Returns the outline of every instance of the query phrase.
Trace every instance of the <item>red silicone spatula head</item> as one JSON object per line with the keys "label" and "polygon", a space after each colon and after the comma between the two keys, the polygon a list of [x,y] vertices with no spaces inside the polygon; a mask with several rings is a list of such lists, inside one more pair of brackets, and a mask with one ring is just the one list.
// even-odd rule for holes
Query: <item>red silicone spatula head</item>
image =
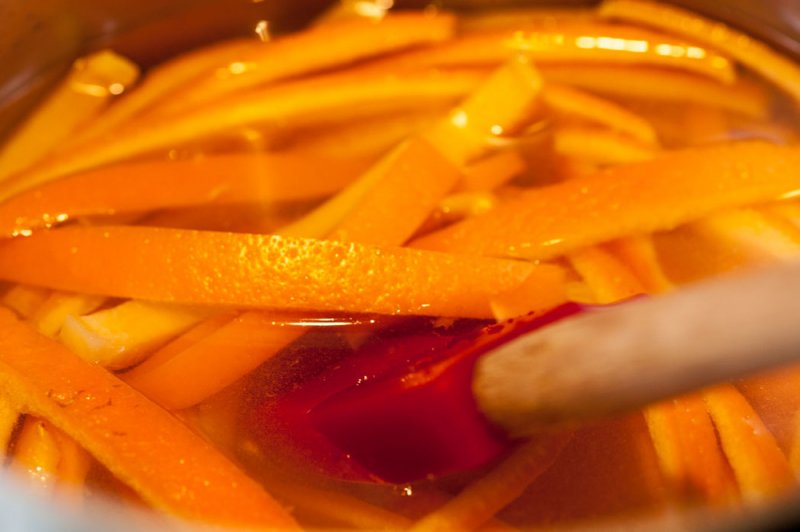
{"label": "red silicone spatula head", "polygon": [[479,357],[498,346],[519,336],[581,311],[581,305],[567,304],[541,316],[529,316],[486,327],[475,332],[422,346],[418,352],[403,352],[401,363],[385,368],[332,393],[318,395],[319,403],[304,405],[309,430],[314,431],[374,478],[398,483],[470,469],[484,464],[499,456],[513,444],[506,435],[491,425],[478,410],[472,394],[471,382],[475,364]]}

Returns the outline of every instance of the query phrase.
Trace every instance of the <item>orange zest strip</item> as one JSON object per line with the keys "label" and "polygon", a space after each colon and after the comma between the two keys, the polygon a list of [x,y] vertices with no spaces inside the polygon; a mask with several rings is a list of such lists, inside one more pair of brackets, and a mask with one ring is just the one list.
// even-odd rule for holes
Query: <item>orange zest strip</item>
{"label": "orange zest strip", "polygon": [[154,109],[156,113],[181,111],[274,81],[347,64],[418,45],[436,43],[449,39],[454,32],[455,18],[445,13],[407,12],[391,14],[379,20],[357,19],[317,26],[299,34],[283,37],[254,49],[248,54],[219,68],[197,77],[181,93],[180,97],[165,102]]}
{"label": "orange zest strip", "polygon": [[568,300],[567,289],[567,273],[563,267],[552,264],[540,264],[537,268],[522,284],[507,292],[498,294],[490,300],[493,315],[497,322],[535,312],[541,312],[557,306]]}
{"label": "orange zest strip", "polygon": [[739,208],[710,215],[672,231],[658,234],[652,237],[659,254],[664,271],[676,284],[684,284],[729,271],[761,264],[767,264],[800,256],[800,231],[780,218],[769,214],[768,209]]}
{"label": "orange zest strip", "polygon": [[20,285],[15,285],[8,289],[4,295],[0,299],[0,303],[13,311],[23,318],[28,318],[34,315],[37,310],[47,299],[50,295],[50,291],[39,287]]}
{"label": "orange zest strip", "polygon": [[470,258],[426,251],[264,235],[224,233],[142,227],[68,227],[0,242],[0,278],[28,280],[33,284],[71,291],[175,303],[392,314],[417,314],[466,317],[486,317],[490,315],[488,299],[521,283],[536,267],[523,262],[475,257]]}
{"label": "orange zest strip", "polygon": [[75,488],[83,485],[87,475],[91,466],[91,457],[72,439],[59,430],[53,427],[52,432],[60,451],[60,459],[58,467],[58,478],[60,484],[64,484],[69,488]]}
{"label": "orange zest strip", "polygon": [[485,74],[475,70],[442,72],[429,71],[400,76],[383,72],[370,72],[363,70],[353,70],[285,83],[219,102],[202,109],[164,118],[142,119],[116,132],[112,139],[87,143],[17,176],[8,184],[15,192],[54,178],[145,153],[168,148],[222,134],[234,132],[246,126],[291,123],[295,126],[343,117],[354,120],[359,110],[368,115],[402,109],[414,109],[423,101],[430,105],[435,102],[445,105],[453,102],[477,85]]}
{"label": "orange zest strip", "polygon": [[743,208],[723,212],[704,218],[688,225],[686,229],[704,239],[714,241],[736,250],[747,259],[748,264],[768,262],[784,259],[790,259],[800,256],[800,230],[778,218],[773,217],[767,212],[750,208]]}
{"label": "orange zest strip", "polygon": [[800,477],[800,413],[795,417],[794,424],[795,436],[792,442],[792,447],[789,453],[789,460],[792,466],[795,476]]}
{"label": "orange zest strip", "polygon": [[455,164],[464,165],[487,152],[492,141],[499,137],[516,134],[527,126],[539,111],[543,81],[538,71],[525,56],[514,56],[497,68],[463,101],[452,111],[447,119],[441,121],[423,134],[449,159]]}
{"label": "orange zest strip", "polygon": [[351,157],[358,158],[369,156],[376,159],[385,154],[410,136],[430,126],[448,111],[447,106],[431,105],[433,106],[421,106],[417,109],[365,117],[357,121],[348,121],[331,125],[317,125],[291,132],[288,136],[287,149],[296,149],[314,156],[337,158]]}
{"label": "orange zest strip", "polygon": [[787,455],[791,452],[793,440],[800,435],[797,431],[795,421],[800,412],[800,366],[794,365],[786,368],[750,376],[736,382],[736,387],[750,404],[773,435],[778,445]]}
{"label": "orange zest strip", "polygon": [[464,218],[481,214],[488,212],[494,208],[498,202],[497,198],[491,193],[487,192],[463,192],[450,195],[442,199],[437,208],[431,215],[430,220],[434,220],[438,222],[456,221]]}
{"label": "orange zest strip", "polygon": [[[421,135],[428,142],[414,139],[401,149],[379,183],[364,194],[360,201],[337,226],[329,238],[377,244],[398,245],[409,239],[428,217],[431,210],[461,179],[459,168],[488,150],[488,138],[499,133],[513,134],[525,124],[537,108],[541,87],[541,79],[526,61],[514,60],[499,68],[446,118]],[[502,105],[495,103],[501,98],[507,98]],[[401,220],[395,215],[403,212]]]}
{"label": "orange zest strip", "polygon": [[[205,319],[187,331],[160,348],[155,352],[144,362],[135,368],[137,370],[142,370],[145,365],[152,367],[158,366],[168,361],[175,356],[199,342],[210,336],[219,329],[232,322],[235,317],[233,313],[221,313]],[[133,374],[133,370],[123,374],[123,378],[126,379]]]}
{"label": "orange zest strip", "polygon": [[[537,108],[541,89],[541,78],[525,59],[517,59],[506,63],[481,82],[479,86],[445,118],[406,143],[399,145],[341,193],[299,220],[280,231],[283,235],[326,237],[334,230],[346,233],[346,238],[361,242],[400,245],[418,229],[435,205],[458,182],[457,169],[488,151],[492,139],[503,133],[513,134],[525,125]],[[399,221],[396,212],[403,212],[404,216]],[[503,105],[496,104],[502,99]]]}
{"label": "orange zest strip", "polygon": [[[721,109],[695,103],[684,106],[683,119],[673,126],[675,138],[685,145],[697,145],[730,140],[731,130],[736,128],[730,123],[730,116]],[[668,113],[664,121],[674,120],[674,114]]]}
{"label": "orange zest strip", "polygon": [[457,495],[441,507],[419,520],[410,530],[415,532],[447,530],[466,530],[478,528],[489,520],[500,510],[521,495],[524,490],[554,463],[572,436],[571,432],[551,435],[540,435],[520,447],[482,478],[473,482]]}
{"label": "orange zest strip", "polygon": [[570,181],[522,193],[518,198],[493,210],[490,216],[479,216],[456,224],[415,241],[415,247],[462,253],[548,259],[588,246],[627,236],[671,229],[719,210],[771,200],[800,191],[800,150],[756,142],[743,142],[724,146],[686,150],[663,155],[653,161],[610,168],[583,179]]}
{"label": "orange zest strip", "polygon": [[569,118],[579,118],[606,126],[615,131],[625,133],[644,143],[653,145],[658,143],[655,128],[646,120],[620,105],[570,86],[553,83],[546,85],[543,95],[546,105],[557,114],[563,115]]}
{"label": "orange zest strip", "polygon": [[498,151],[490,155],[478,160],[462,169],[462,178],[456,188],[456,192],[488,192],[507,182],[524,171],[527,166],[525,159],[518,151],[511,149]]}
{"label": "orange zest strip", "polygon": [[86,363],[57,343],[38,334],[3,309],[0,313],[0,383],[22,409],[46,420],[72,438],[112,472],[115,476],[138,492],[148,504],[183,518],[215,525],[251,527],[295,527],[294,522],[261,487],[242,473],[207,443],[175,419],[103,369]]}
{"label": "orange zest strip", "polygon": [[24,169],[55,148],[102,110],[113,96],[121,93],[138,79],[139,69],[128,60],[110,51],[105,50],[88,56],[77,61],[68,75],[33,113],[23,123],[0,149],[0,181]]}
{"label": "orange zest strip", "polygon": [[50,491],[55,487],[59,462],[61,457],[59,447],[49,425],[43,420],[28,416],[24,421],[22,427],[14,445],[14,453],[13,458],[15,465],[20,467],[29,483],[39,489]]}
{"label": "orange zest strip", "polygon": [[695,13],[673,6],[643,0],[605,0],[599,8],[598,16],[635,22],[680,35],[723,52],[759,74],[793,97],[796,101],[800,101],[800,70],[796,63],[765,44],[743,33],[721,23],[707,19]]}
{"label": "orange zest strip", "polygon": [[[181,90],[181,97],[174,100],[190,104],[221,96],[228,91],[241,89],[355,61],[359,59],[426,42],[434,42],[448,37],[452,31],[453,21],[446,15],[435,16],[411,14],[392,16],[383,23],[348,23],[289,36],[267,43],[255,39],[230,41],[185,54],[152,70],[138,89],[103,115],[76,143],[81,143],[108,133],[155,104],[171,102],[166,98]],[[213,81],[221,74],[219,82]],[[189,91],[193,96],[187,100]]]}
{"label": "orange zest strip", "polygon": [[647,423],[663,474],[671,489],[684,501],[700,501],[713,504],[732,503],[738,496],[738,489],[732,472],[719,446],[714,427],[701,396],[690,395],[650,406],[644,412]]}
{"label": "orange zest strip", "polygon": [[592,65],[545,65],[541,67],[542,74],[547,81],[579,88],[605,95],[642,100],[701,104],[723,109],[758,119],[767,119],[769,112],[769,100],[765,91],[758,85],[741,80],[731,85],[724,85],[691,73],[648,67],[635,67]]}
{"label": "orange zest strip", "polygon": [[127,94],[90,124],[71,141],[70,146],[78,145],[88,140],[103,136],[114,130],[158,100],[172,94],[175,90],[201,73],[227,64],[253,48],[263,46],[263,42],[253,39],[237,39],[223,42],[181,55],[150,70],[134,91]]}
{"label": "orange zest strip", "polygon": [[[673,491],[681,498],[721,504],[733,501],[738,494],[733,476],[718,444],[715,431],[702,399],[695,396],[687,396],[649,406],[643,412],[662,473]],[[631,269],[605,248],[593,247],[570,255],[570,262],[584,279],[599,303],[612,303],[646,291]],[[650,262],[646,264],[640,264],[640,269],[657,265]],[[652,273],[644,277],[653,277]]]}
{"label": "orange zest strip", "polygon": [[789,452],[789,457],[791,466],[796,476],[800,477],[800,411],[795,417],[792,429],[794,431]]}
{"label": "orange zest strip", "polygon": [[783,259],[789,259],[800,254],[800,238],[795,227],[786,224],[783,220],[765,214],[763,209],[740,208],[711,215],[672,231],[656,234],[652,238],[659,255],[664,271],[673,282],[680,284],[697,281],[713,275],[761,264],[768,264]]}
{"label": "orange zest strip", "polygon": [[86,315],[68,316],[60,330],[59,341],[83,359],[110,369],[123,369],[138,363],[152,351],[206,318],[210,312],[205,308],[186,308],[133,300]]}
{"label": "orange zest strip", "polygon": [[787,222],[800,231],[800,204],[794,201],[789,202],[781,202],[770,205],[765,208],[764,211]]}
{"label": "orange zest strip", "polygon": [[18,421],[20,415],[19,411],[15,408],[11,402],[4,394],[0,394],[0,460],[3,460],[8,451],[9,445]]}
{"label": "orange zest strip", "polygon": [[516,53],[523,53],[538,65],[558,63],[594,63],[625,65],[643,65],[669,67],[696,73],[724,83],[732,83],[736,77],[735,69],[728,59],[712,50],[701,47],[673,37],[637,27],[606,24],[599,24],[568,26],[555,30],[505,30],[474,33],[429,49],[411,51],[386,60],[386,67],[419,66],[436,67],[498,64]]}
{"label": "orange zest strip", "polygon": [[[198,160],[162,161],[123,164],[101,168],[48,183],[11,198],[0,205],[0,234],[7,236],[63,222],[75,217],[118,214],[197,205],[275,202],[311,199],[331,194],[340,189],[366,168],[368,162],[364,160],[336,159],[295,153],[281,154],[244,153],[212,156]],[[324,176],[318,171],[325,167]]]}
{"label": "orange zest strip", "polygon": [[[413,138],[396,146],[345,188],[315,209],[289,224],[280,228],[277,233],[285,236],[298,237],[325,238],[359,205],[364,205],[363,198],[387,179],[394,183],[406,176],[406,167],[413,167],[416,163],[414,156],[416,152],[432,151],[429,143],[419,138]],[[433,154],[435,160],[441,160],[441,154]],[[393,242],[395,246],[401,242]]]}
{"label": "orange zest strip", "polygon": [[505,8],[496,11],[488,10],[480,10],[474,14],[468,11],[460,14],[458,24],[459,30],[465,32],[481,31],[503,29],[515,29],[521,26],[528,28],[537,25],[552,30],[553,26],[595,23],[597,18],[594,9],[584,9],[576,7],[568,7],[564,8],[537,6],[533,8]]}
{"label": "orange zest strip", "polygon": [[557,154],[576,160],[588,162],[592,164],[603,165],[625,164],[650,160],[654,158],[658,152],[654,146],[617,132],[601,129],[582,126],[565,126],[554,128],[554,149]]}
{"label": "orange zest strip", "polygon": [[664,272],[652,238],[644,235],[637,235],[609,242],[606,248],[623,261],[630,270],[634,273],[648,293],[662,293],[674,289],[673,285]]}
{"label": "orange zest strip", "polygon": [[424,140],[417,138],[404,144],[377,184],[364,194],[357,205],[335,226],[335,230],[329,235],[331,239],[381,245],[400,245],[411,237],[428,216],[433,207],[450,191],[461,178],[460,170],[444,157],[441,152]]}
{"label": "orange zest strip", "polygon": [[775,439],[746,400],[733,385],[726,384],[704,392],[703,397],[716,427],[722,447],[733,469],[744,499],[753,502],[763,501],[769,497],[784,492],[795,484],[794,475],[787,459],[776,443]]}
{"label": "orange zest strip", "polygon": [[570,254],[568,258],[571,265],[583,279],[591,290],[597,303],[604,304],[612,303],[645,293],[645,289],[630,269],[610,252],[601,247],[591,247]]}
{"label": "orange zest strip", "polygon": [[[514,61],[496,71],[469,96],[452,115],[426,132],[425,137],[415,137],[397,147],[350,186],[310,214],[282,230],[283,234],[310,236],[384,245],[401,245],[421,226],[439,201],[460,179],[458,167],[487,149],[487,139],[495,126],[512,133],[522,126],[538,100],[541,80],[525,61]],[[264,316],[247,313],[182,352],[172,351],[169,357],[161,353],[135,370],[134,385],[162,404],[177,408],[189,406],[231,383],[277,352],[300,335],[302,330],[265,329],[263,333],[252,335],[253,343],[241,346],[235,357],[220,357],[220,353],[231,353],[230,349],[220,350],[217,339],[239,338],[249,322],[262,323]],[[193,375],[192,385],[175,388],[175,377]],[[513,94],[507,105],[497,106],[490,103]],[[198,369],[195,359],[207,360],[204,366],[208,371]],[[467,118],[467,125],[453,117]]]}
{"label": "orange zest strip", "polygon": [[269,478],[268,483],[281,498],[294,508],[300,518],[309,519],[313,522],[335,523],[343,528],[366,530],[405,530],[413,522],[408,518],[338,490],[321,488],[297,483],[297,481],[286,481],[282,479]]}
{"label": "orange zest strip", "polygon": [[98,308],[105,302],[105,298],[96,296],[58,292],[53,292],[47,298],[36,310],[31,316],[30,320],[41,334],[50,337],[55,337],[59,332],[68,316],[82,315],[92,312]]}
{"label": "orange zest strip", "polygon": [[[192,405],[207,397],[209,389],[221,389],[248,373],[296,339],[308,329],[302,326],[288,326],[279,314],[262,312],[246,312],[218,327],[195,343],[179,350],[169,345],[123,376],[124,381],[170,410],[182,409]],[[192,368],[190,372],[191,378],[187,379],[187,367]],[[220,357],[221,352],[236,355]]]}

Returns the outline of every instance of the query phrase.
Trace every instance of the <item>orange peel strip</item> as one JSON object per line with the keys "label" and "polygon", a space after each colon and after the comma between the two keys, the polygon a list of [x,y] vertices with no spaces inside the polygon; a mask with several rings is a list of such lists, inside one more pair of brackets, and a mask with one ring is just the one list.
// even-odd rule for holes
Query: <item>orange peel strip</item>
{"label": "orange peel strip", "polygon": [[774,371],[749,376],[736,382],[736,387],[751,405],[773,435],[781,449],[787,454],[791,453],[793,439],[797,436],[795,421],[800,412],[800,367],[795,365]]}
{"label": "orange peel strip", "polygon": [[[352,62],[364,58],[419,44],[440,41],[450,36],[454,22],[448,15],[432,15],[409,13],[390,17],[381,23],[358,21],[334,25],[284,37],[268,43],[242,39],[219,44],[188,53],[152,70],[137,91],[114,107],[77,140],[80,143],[112,131],[139,113],[165,101],[167,110],[172,105],[186,107],[225,95],[230,92]],[[181,97],[173,99],[166,98],[180,91]]]}
{"label": "orange peel strip", "polygon": [[793,425],[794,434],[791,443],[789,454],[790,463],[796,476],[800,476],[800,412],[795,417]]}
{"label": "orange peel strip", "polygon": [[551,435],[541,435],[524,444],[483,477],[471,483],[461,492],[441,507],[416,522],[410,530],[414,532],[448,530],[465,530],[474,529],[487,522],[500,510],[520,496],[527,486],[551,467],[571,438],[571,432]]}
{"label": "orange peel strip", "polygon": [[798,230],[800,230],[800,205],[796,202],[780,202],[767,206],[764,211],[789,223]]}
{"label": "orange peel strip", "polygon": [[376,185],[370,189],[340,222],[336,224],[334,231],[327,236],[331,239],[381,245],[400,245],[411,237],[428,216],[433,207],[461,180],[460,170],[444,157],[441,152],[426,141],[416,138],[402,145],[399,151]]}
{"label": "orange peel strip", "polygon": [[[337,225],[330,238],[376,244],[399,245],[409,239],[427,218],[434,207],[461,179],[459,168],[489,150],[488,139],[499,130],[504,133],[513,134],[525,125],[537,108],[541,89],[541,78],[526,60],[513,60],[497,69],[446,118],[421,135],[427,141],[413,140],[407,143],[385,173],[379,183],[372,187]],[[404,213],[400,220],[395,214],[399,212]]]}
{"label": "orange peel strip", "polygon": [[568,300],[567,289],[567,273],[563,267],[553,264],[540,264],[534,272],[522,284],[507,292],[496,295],[490,302],[494,318],[500,321],[524,315],[533,312],[541,312],[557,306]]}
{"label": "orange peel strip", "polygon": [[652,145],[657,144],[657,135],[655,129],[647,120],[618,104],[570,86],[551,83],[546,85],[543,94],[546,105],[557,114],[565,115],[570,118],[579,118],[606,126],[615,131],[625,133],[644,143]]}
{"label": "orange peel strip", "polygon": [[604,95],[642,100],[701,104],[723,109],[761,120],[767,119],[769,112],[769,98],[762,87],[743,79],[731,85],[724,85],[691,73],[650,67],[636,67],[593,65],[571,66],[544,65],[540,68],[545,81],[576,87]]}
{"label": "orange peel strip", "polygon": [[573,160],[583,161],[598,165],[608,165],[623,164],[646,161],[654,158],[659,151],[652,145],[644,143],[638,140],[617,132],[603,129],[580,126],[564,126],[556,127],[553,134],[554,151],[558,154]]}
{"label": "orange peel strip", "polygon": [[492,31],[473,33],[431,48],[406,52],[384,61],[385,68],[398,68],[411,65],[415,66],[438,67],[473,65],[497,65],[517,53],[524,54],[538,65],[565,63],[578,63],[657,66],[674,68],[692,72],[723,83],[732,83],[736,78],[735,70],[730,60],[710,49],[706,49],[680,39],[638,27],[597,23],[599,24],[566,26],[555,30],[544,30],[540,28]]}
{"label": "orange peel strip", "polygon": [[[513,133],[524,126],[538,105],[542,79],[526,60],[512,60],[497,69],[445,118],[416,137],[398,146],[344,191],[296,222],[280,231],[284,235],[323,237],[335,231],[334,238],[348,238],[353,241],[394,245],[402,244],[424,221],[441,198],[454,187],[458,179],[454,171],[489,150],[491,138],[501,133]],[[396,212],[403,212],[403,219],[397,220]]]}
{"label": "orange peel strip", "polygon": [[[135,388],[170,410],[178,410],[194,405],[209,395],[209,390],[219,390],[251,371],[303,334],[308,328],[301,326],[285,326],[284,320],[274,313],[246,312],[220,326],[199,341],[180,350],[173,348],[166,352],[158,352],[122,377]],[[187,379],[186,367],[190,369],[191,378]],[[220,352],[229,355],[220,359]]]}
{"label": "orange peel strip", "polygon": [[[235,315],[228,313],[222,313],[210,317],[200,322],[183,334],[174,339],[159,349],[154,353],[144,362],[134,369],[142,370],[147,365],[152,367],[157,366],[169,360],[184,350],[189,348],[211,335],[216,331],[223,327],[234,319]],[[133,373],[133,371],[123,374],[124,380]]]}
{"label": "orange peel strip", "polygon": [[57,177],[153,151],[170,148],[189,142],[227,133],[252,125],[291,123],[296,126],[306,123],[337,119],[345,115],[350,119],[358,118],[353,113],[360,110],[367,115],[403,109],[415,109],[424,101],[428,106],[437,101],[443,105],[452,103],[477,85],[485,75],[482,71],[468,70],[444,72],[426,71],[403,76],[382,72],[371,72],[359,69],[289,82],[217,102],[210,106],[176,116],[140,120],[116,132],[114,138],[85,144],[18,175],[3,187],[4,196]]}
{"label": "orange peel strip", "polygon": [[440,121],[424,133],[425,137],[456,165],[462,166],[486,153],[491,145],[492,140],[508,135],[512,136],[528,125],[540,108],[543,81],[537,69],[524,56],[514,56],[497,68],[464,100],[455,107],[447,118]]}
{"label": "orange peel strip", "polygon": [[53,435],[58,445],[61,457],[58,467],[58,478],[60,483],[65,483],[71,487],[77,487],[83,484],[91,466],[91,457],[72,439],[59,430],[53,427]]}
{"label": "orange peel strip", "polygon": [[136,89],[119,100],[83,130],[68,145],[74,146],[110,133],[158,100],[171,94],[180,87],[202,72],[223,66],[255,47],[264,46],[261,42],[253,38],[251,39],[236,39],[215,44],[202,49],[184,54],[151,69],[138,85]]}
{"label": "orange peel strip", "polygon": [[6,456],[9,446],[12,437],[18,421],[20,413],[13,405],[10,401],[4,394],[0,394],[0,460]]}
{"label": "orange peel strip", "polygon": [[287,150],[297,149],[312,156],[335,158],[351,157],[358,158],[369,156],[378,159],[400,143],[417,132],[429,127],[448,111],[447,107],[435,106],[421,107],[415,110],[378,115],[364,118],[355,122],[349,121],[332,125],[313,126],[290,133],[288,137]]}
{"label": "orange peel strip", "polygon": [[58,483],[56,487],[56,498],[73,505],[82,503],[85,496],[83,489],[88,475],[91,469],[93,460],[89,454],[72,439],[56,428],[52,426],[52,432],[60,452],[60,459],[57,471]]}
{"label": "orange peel strip", "polygon": [[179,98],[170,99],[152,110],[156,113],[174,113],[225,97],[232,93],[238,93],[278,80],[345,65],[361,60],[424,44],[434,44],[451,38],[454,32],[455,18],[448,13],[418,12],[393,13],[379,20],[354,19],[313,27],[302,33],[279,38],[258,48],[223,67],[203,74],[193,79],[191,85],[182,90]]}
{"label": "orange peel strip", "polygon": [[[247,153],[215,156],[194,160],[141,162],[104,167],[48,183],[15,196],[0,204],[0,234],[7,236],[63,222],[76,217],[141,212],[157,209],[213,204],[225,204],[275,202],[311,199],[331,194],[342,188],[370,164],[365,160],[334,159],[290,152],[283,154]],[[319,168],[325,168],[324,176],[319,173]]]}
{"label": "orange peel strip", "polygon": [[58,292],[53,292],[47,298],[36,310],[31,316],[30,320],[41,334],[52,338],[58,334],[68,316],[83,315],[95,311],[105,302],[105,298],[96,296]]}
{"label": "orange peel strip", "polygon": [[83,359],[110,369],[125,369],[143,360],[149,353],[195,325],[206,318],[210,311],[206,308],[187,308],[142,301],[133,300],[86,315],[68,316],[60,330],[59,341]]}
{"label": "orange peel strip", "polygon": [[5,179],[34,163],[65,141],[87,122],[100,113],[113,97],[135,82],[140,70],[128,60],[106,49],[76,61],[70,73],[23,123],[0,149],[0,181]]}
{"label": "orange peel strip", "polygon": [[794,475],[787,459],[777,444],[775,439],[747,401],[733,385],[725,384],[704,392],[703,397],[717,430],[722,447],[733,469],[744,499],[753,502],[763,501],[769,497],[788,491],[795,483]]}
{"label": "orange peel strip", "polygon": [[267,483],[290,505],[295,508],[300,518],[311,518],[312,522],[334,523],[343,528],[367,530],[405,530],[412,522],[409,518],[381,507],[368,503],[361,499],[338,490],[328,489],[275,478],[269,478]]}
{"label": "orange peel strip", "polygon": [[[687,396],[653,405],[644,410],[644,415],[662,473],[674,491],[683,498],[700,498],[705,501],[716,503],[731,502],[737,496],[736,485],[718,443],[712,422],[700,397]],[[570,255],[570,262],[585,280],[599,303],[612,303],[647,291],[631,269],[605,248],[592,247]],[[639,266],[655,266],[650,262]]]}
{"label": "orange peel strip", "polygon": [[0,299],[0,303],[13,311],[23,318],[29,318],[34,315],[37,310],[47,299],[50,295],[50,291],[39,287],[20,285],[15,285],[8,289],[4,295]]}
{"label": "orange peel strip", "polygon": [[522,26],[530,28],[535,25],[552,30],[554,25],[558,27],[564,26],[568,27],[577,24],[589,24],[598,21],[594,9],[583,9],[575,7],[558,8],[558,7],[537,7],[531,8],[506,8],[496,11],[487,10],[475,13],[467,12],[461,14],[458,21],[458,29],[463,32],[472,32],[503,29],[516,29]]}
{"label": "orange peel strip", "polygon": [[44,420],[28,416],[24,420],[22,427],[14,445],[14,452],[13,459],[15,465],[20,467],[30,485],[48,492],[53,490],[57,481],[58,466],[61,458],[59,447],[50,427]]}
{"label": "orange peel strip", "polygon": [[70,291],[175,303],[392,314],[414,314],[468,317],[489,317],[489,297],[519,285],[536,266],[518,261],[460,256],[409,249],[252,234],[241,234],[141,227],[69,227],[0,242],[0,277],[28,281],[32,284]]}
{"label": "orange peel strip", "polygon": [[800,102],[800,69],[796,63],[765,44],[724,24],[703,17],[697,14],[681,8],[660,3],[638,0],[604,0],[598,11],[598,16],[635,22],[680,35],[723,52],[759,74]]}
{"label": "orange peel strip", "polygon": [[771,263],[800,256],[800,231],[765,208],[742,208],[716,213],[671,231],[653,235],[653,242],[659,254],[665,274],[677,284],[692,282],[733,270]]}
{"label": "orange peel strip", "polygon": [[686,229],[704,239],[718,242],[738,251],[748,258],[748,263],[752,264],[790,259],[800,256],[800,230],[760,209],[748,208],[741,208],[715,214],[689,224]]}
{"label": "orange peel strip", "polygon": [[511,149],[498,151],[474,162],[463,168],[463,175],[455,190],[459,192],[488,192],[509,181],[514,177],[522,173],[526,169],[527,164],[524,158],[518,151]]}
{"label": "orange peel strip", "polygon": [[[513,62],[488,78],[458,109],[469,118],[470,128],[462,128],[445,119],[427,134],[428,141],[416,137],[401,145],[340,194],[298,222],[284,229],[285,233],[387,245],[400,245],[414,233],[442,197],[458,182],[460,175],[456,166],[483,149],[492,126],[498,124],[512,132],[523,123],[529,110],[537,100],[540,86],[538,78],[526,63]],[[264,315],[246,313],[180,353],[175,349],[169,356],[159,353],[136,369],[134,385],[162,404],[177,408],[191,405],[234,381],[277,352],[301,334],[302,328],[273,330],[251,335],[242,331],[250,322],[263,323]],[[242,337],[242,333],[259,341],[241,346],[235,357],[220,358],[220,353],[230,353],[230,349],[219,350],[219,343]],[[484,104],[508,93],[518,95],[510,103],[487,113]],[[192,375],[191,385],[175,387],[175,376]],[[196,364],[197,359],[205,359],[208,372]],[[532,305],[540,300],[532,296]],[[399,220],[397,211],[404,214]]]}
{"label": "orange peel strip", "polygon": [[623,261],[630,270],[634,273],[648,293],[661,293],[671,291],[674,287],[664,272],[656,249],[651,236],[647,235],[636,235],[611,242],[605,247]]}
{"label": "orange peel strip", "polygon": [[722,109],[694,103],[684,106],[683,119],[679,121],[675,128],[675,135],[683,145],[697,145],[730,140],[732,125],[727,114]]}
{"label": "orange peel strip", "polygon": [[569,254],[568,258],[571,265],[584,280],[594,295],[595,301],[600,304],[609,304],[645,293],[645,289],[630,269],[611,253],[602,247],[591,247]]}
{"label": "orange peel strip", "polygon": [[238,470],[234,465],[178,421],[103,369],[86,363],[59,344],[38,334],[28,326],[18,321],[9,311],[0,310],[0,383],[21,409],[46,420],[72,438],[109,469],[115,476],[138,492],[148,504],[183,518],[215,525],[288,528],[296,526],[290,516],[257,484]]}
{"label": "orange peel strip", "polygon": [[672,490],[684,501],[697,500],[713,504],[722,504],[734,502],[738,496],[738,489],[731,470],[718,444],[715,429],[702,398],[696,395],[688,395],[669,401],[650,406],[644,412],[647,423],[659,460],[662,471]]}
{"label": "orange peel strip", "polygon": [[756,142],[744,142],[729,145],[672,152],[653,161],[610,168],[588,177],[522,193],[517,199],[493,210],[491,214],[466,220],[415,241],[414,247],[461,253],[548,259],[588,246],[627,236],[671,229],[720,210],[773,200],[800,191],[800,153],[797,149]]}

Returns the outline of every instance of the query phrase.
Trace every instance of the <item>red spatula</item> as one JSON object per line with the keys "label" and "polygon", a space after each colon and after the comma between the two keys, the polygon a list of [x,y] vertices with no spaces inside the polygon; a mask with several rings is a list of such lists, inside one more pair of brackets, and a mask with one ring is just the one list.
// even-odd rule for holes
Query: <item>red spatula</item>
{"label": "red spatula", "polygon": [[[423,345],[411,342],[386,356],[402,354],[396,366],[365,370],[364,376],[332,374],[323,379],[328,387],[296,411],[306,429],[330,444],[373,478],[397,483],[472,468],[491,461],[513,445],[516,437],[534,436],[543,429],[632,410],[657,400],[752,372],[800,359],[800,264],[790,264],[699,284],[662,297],[640,299],[611,307],[586,309],[570,303],[540,317],[528,317],[488,327],[459,337],[432,340]],[[370,353],[370,361],[382,353]]]}

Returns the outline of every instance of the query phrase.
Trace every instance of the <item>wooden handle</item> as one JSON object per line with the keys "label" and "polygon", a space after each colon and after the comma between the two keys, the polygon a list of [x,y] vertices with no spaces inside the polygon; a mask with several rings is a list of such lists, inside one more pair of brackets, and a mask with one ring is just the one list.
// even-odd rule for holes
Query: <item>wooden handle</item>
{"label": "wooden handle", "polygon": [[626,304],[577,316],[508,343],[478,362],[473,387],[478,405],[487,416],[514,435],[525,435],[549,425],[573,422],[633,410],[652,402],[752,372],[800,360],[800,261],[744,274],[734,275],[691,286],[673,294],[630,302]]}

